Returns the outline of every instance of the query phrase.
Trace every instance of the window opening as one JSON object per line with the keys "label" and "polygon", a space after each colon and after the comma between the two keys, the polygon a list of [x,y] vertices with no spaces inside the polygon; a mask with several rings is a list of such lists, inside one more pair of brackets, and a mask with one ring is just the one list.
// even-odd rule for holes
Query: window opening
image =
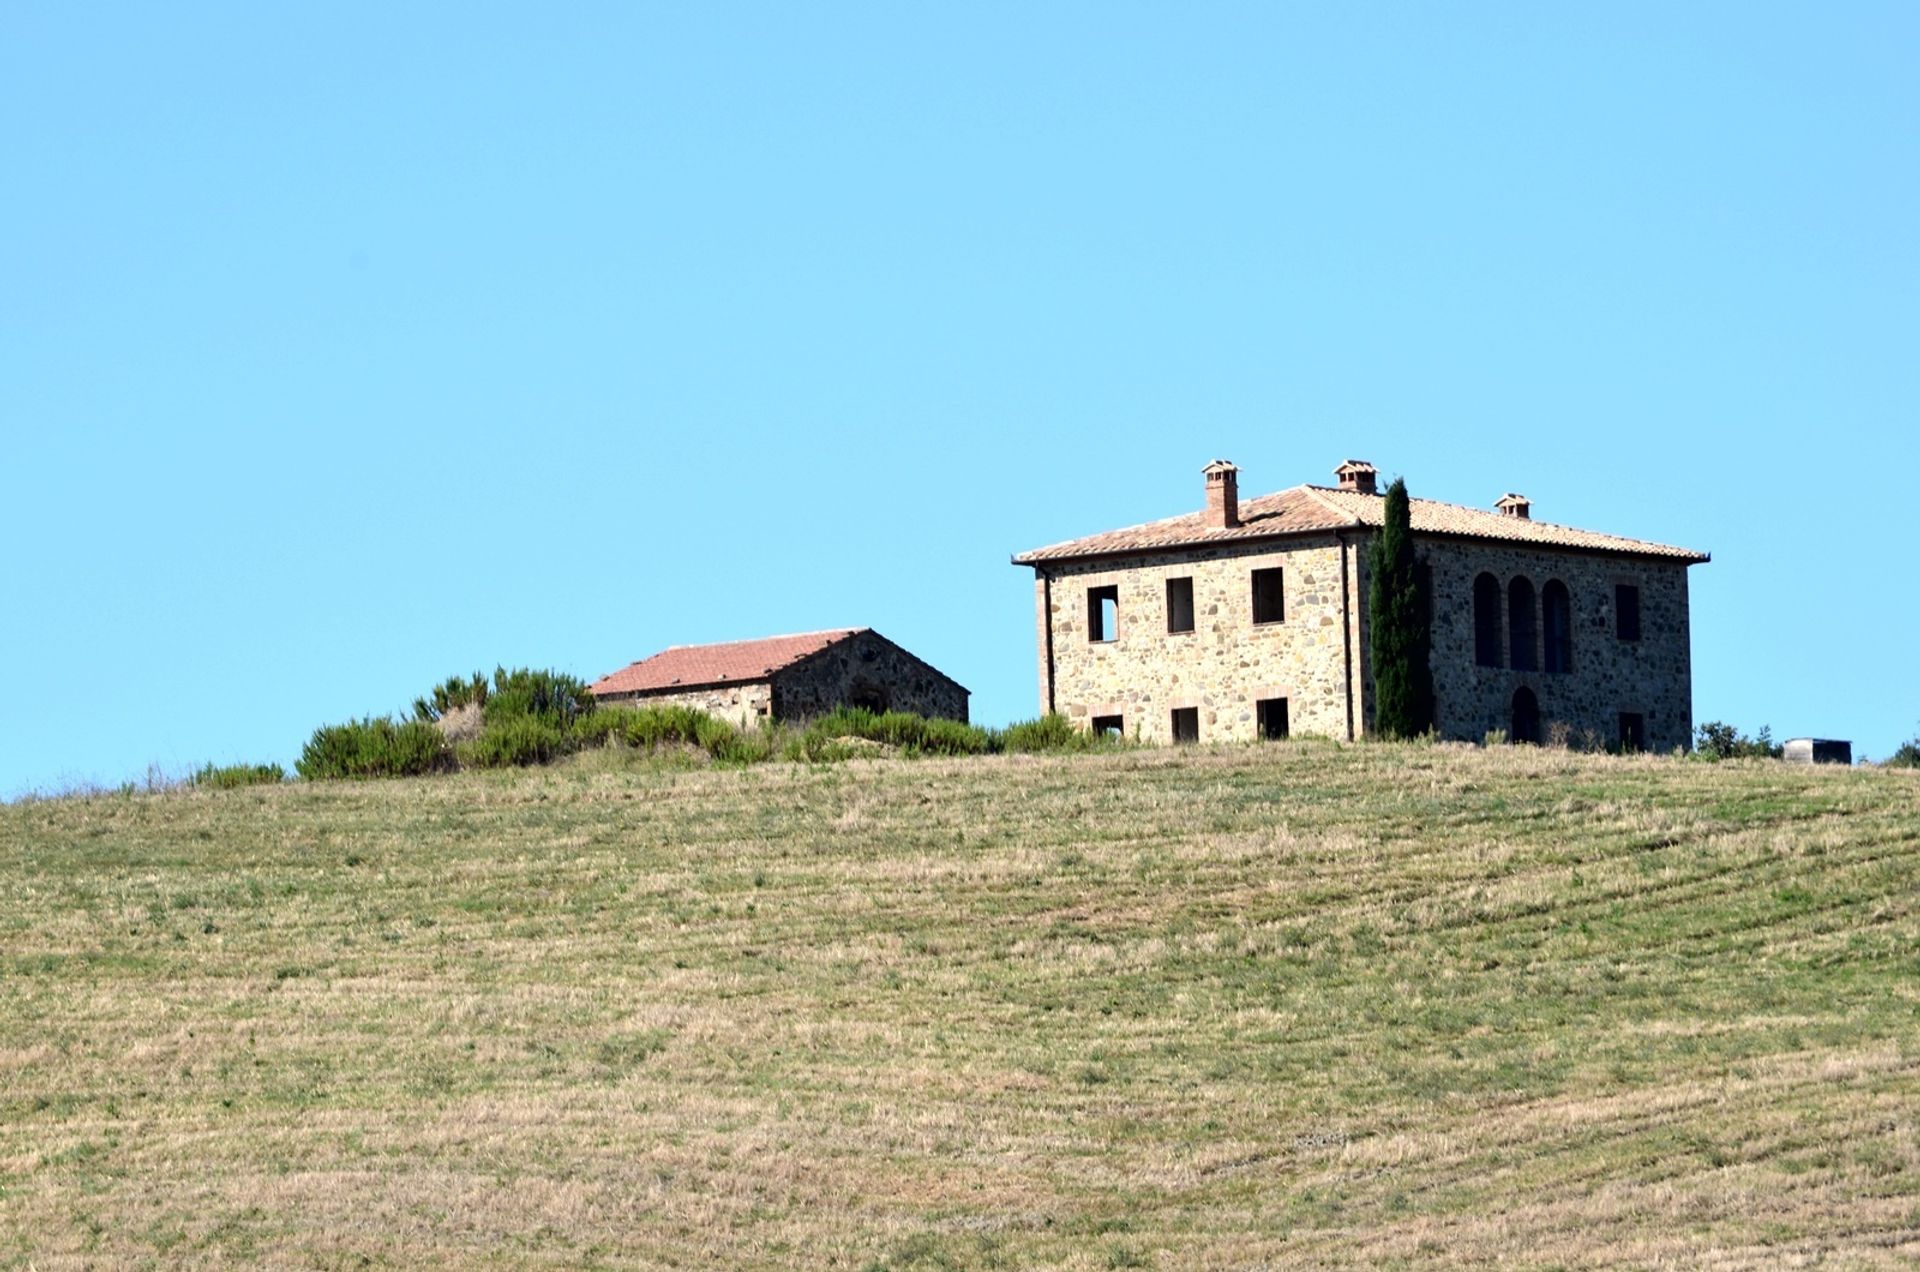
{"label": "window opening", "polygon": [[1523,686],[1514,693],[1512,701],[1510,739],[1513,743],[1528,743],[1536,745],[1540,743],[1540,718],[1537,697],[1531,689]]}
{"label": "window opening", "polygon": [[1088,619],[1089,641],[1094,644],[1116,640],[1117,623],[1118,585],[1101,586],[1088,589]]}
{"label": "window opening", "polygon": [[1255,569],[1252,573],[1252,594],[1253,622],[1257,624],[1284,622],[1283,570],[1279,568]]}
{"label": "window opening", "polygon": [[1514,670],[1529,671],[1537,670],[1536,645],[1537,625],[1535,611],[1535,591],[1530,581],[1523,577],[1515,577],[1508,588],[1510,665]]}
{"label": "window opening", "polygon": [[1199,739],[1198,707],[1172,709],[1171,716],[1173,741],[1177,743],[1196,743]]}
{"label": "window opening", "polygon": [[1188,633],[1195,630],[1192,577],[1168,578],[1166,585],[1167,632],[1172,633]]}
{"label": "window opening", "polygon": [[1624,641],[1637,641],[1641,639],[1642,633],[1640,588],[1635,584],[1617,584],[1615,588],[1615,614],[1617,639]]}
{"label": "window opening", "polygon": [[1619,747],[1624,752],[1642,752],[1646,747],[1645,714],[1636,712],[1620,712],[1619,717]]}
{"label": "window opening", "polygon": [[1473,605],[1476,665],[1499,668],[1502,664],[1500,586],[1490,573],[1482,573],[1474,580]]}
{"label": "window opening", "polygon": [[1543,624],[1545,633],[1544,651],[1545,671],[1549,673],[1567,673],[1572,671],[1572,611],[1570,594],[1565,584],[1558,580],[1551,580],[1542,591]]}

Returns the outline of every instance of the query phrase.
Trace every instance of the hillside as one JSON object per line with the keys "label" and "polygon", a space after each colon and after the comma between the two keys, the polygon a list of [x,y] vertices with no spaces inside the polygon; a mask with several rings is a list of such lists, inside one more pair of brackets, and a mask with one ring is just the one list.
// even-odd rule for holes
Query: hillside
{"label": "hillside", "polygon": [[1203,1267],[1422,1263],[1896,1266],[1920,1253],[1920,775],[1505,750],[1296,743],[1246,749],[722,769],[631,764],[598,753],[549,771],[52,801],[0,808],[0,1263],[39,1267],[243,1261],[309,1266]]}

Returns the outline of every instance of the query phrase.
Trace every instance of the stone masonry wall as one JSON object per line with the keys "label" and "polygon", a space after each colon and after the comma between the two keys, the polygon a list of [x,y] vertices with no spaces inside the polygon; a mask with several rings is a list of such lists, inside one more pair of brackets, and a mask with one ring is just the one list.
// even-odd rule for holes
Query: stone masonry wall
{"label": "stone masonry wall", "polygon": [[[1052,630],[1052,706],[1084,728],[1096,717],[1121,715],[1128,735],[1170,742],[1173,709],[1198,707],[1201,741],[1255,738],[1255,701],[1286,697],[1291,733],[1349,737],[1343,674],[1352,677],[1353,733],[1365,734],[1373,722],[1367,620],[1369,533],[1343,541],[1333,536],[1306,537],[1281,544],[1225,545],[1045,566],[1052,580],[1036,579],[1041,708],[1048,708],[1047,619]],[[1571,741],[1617,742],[1622,711],[1643,715],[1649,750],[1688,745],[1692,731],[1687,579],[1683,563],[1422,537],[1417,551],[1430,570],[1437,725],[1443,737],[1479,741],[1493,730],[1510,730],[1514,692],[1528,686],[1538,698],[1542,738],[1553,739],[1558,724]],[[1572,670],[1562,673],[1510,670],[1506,591],[1515,576],[1528,577],[1535,593],[1535,667],[1544,667],[1542,592],[1555,578],[1568,587],[1572,612]],[[1475,665],[1473,582],[1484,570],[1500,583],[1501,667]],[[1252,622],[1252,570],[1278,566],[1283,570],[1284,620],[1259,626]],[[1615,583],[1634,583],[1641,591],[1642,637],[1636,642],[1616,639],[1613,618]],[[1111,585],[1119,587],[1117,631],[1109,642],[1089,640],[1089,589]],[[1179,576],[1194,581],[1195,631],[1167,632],[1166,582]],[[1351,603],[1342,611],[1342,555]],[[1343,611],[1351,652],[1342,643]]]}
{"label": "stone masonry wall", "polygon": [[[1618,741],[1620,712],[1644,715],[1648,750],[1665,751],[1689,745],[1692,733],[1688,583],[1685,564],[1677,562],[1421,538],[1417,551],[1432,571],[1432,660],[1439,733],[1448,738],[1480,740],[1491,730],[1510,729],[1513,693],[1524,685],[1538,696],[1542,737],[1550,737],[1556,722],[1565,725],[1577,742],[1585,732],[1604,745]],[[1562,673],[1511,671],[1507,601],[1509,583],[1518,575],[1529,579],[1535,591],[1535,667],[1545,668],[1541,594],[1551,579],[1568,587],[1572,613],[1572,670]],[[1480,572],[1491,573],[1500,586],[1501,667],[1479,667],[1475,662],[1473,583]],[[1641,597],[1641,639],[1619,641],[1614,626],[1615,584],[1637,584]]]}
{"label": "stone masonry wall", "polygon": [[773,699],[771,684],[760,681],[682,691],[602,696],[597,700],[601,706],[682,706],[691,707],[746,729],[770,715]]}
{"label": "stone masonry wall", "polygon": [[967,721],[969,692],[950,678],[898,646],[870,631],[863,631],[775,674],[773,678],[773,711],[779,719],[801,719],[826,713],[843,704],[868,705],[877,709],[907,711],[931,717]]}
{"label": "stone masonry wall", "polygon": [[[1258,699],[1286,698],[1291,733],[1347,737],[1348,723],[1342,681],[1349,664],[1342,631],[1341,544],[1331,535],[1289,542],[1197,548],[1087,562],[1050,563],[1055,708],[1083,728],[1098,716],[1122,715],[1127,735],[1158,742],[1171,741],[1171,712],[1176,708],[1198,707],[1201,741],[1255,738]],[[1283,620],[1258,626],[1253,622],[1252,571],[1272,567],[1283,569]],[[1119,586],[1117,632],[1110,642],[1089,641],[1089,588]],[[1193,578],[1195,630],[1187,634],[1167,632],[1166,583],[1177,576]],[[1039,633],[1042,706],[1047,702],[1045,629]],[[1357,684],[1360,651],[1356,639],[1351,655]],[[1349,576],[1356,576],[1355,553],[1347,548]],[[1346,611],[1357,637],[1359,615]],[[1364,705],[1356,694],[1356,717]]]}

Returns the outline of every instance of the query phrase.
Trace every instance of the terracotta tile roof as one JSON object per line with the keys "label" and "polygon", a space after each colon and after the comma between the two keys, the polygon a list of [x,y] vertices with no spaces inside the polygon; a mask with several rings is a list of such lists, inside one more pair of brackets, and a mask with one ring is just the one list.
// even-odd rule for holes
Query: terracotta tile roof
{"label": "terracotta tile roof", "polygon": [[[1383,518],[1385,495],[1304,485],[1240,502],[1240,526],[1231,529],[1206,526],[1202,511],[1037,548],[1014,557],[1014,563],[1023,564],[1252,540],[1345,528],[1379,527]],[[1688,549],[1585,530],[1443,502],[1414,498],[1409,509],[1414,532],[1680,560],[1694,563],[1707,561],[1709,556]]]}
{"label": "terracotta tile roof", "polygon": [[673,647],[605,676],[588,687],[594,696],[664,691],[762,680],[865,629],[840,629],[727,643]]}

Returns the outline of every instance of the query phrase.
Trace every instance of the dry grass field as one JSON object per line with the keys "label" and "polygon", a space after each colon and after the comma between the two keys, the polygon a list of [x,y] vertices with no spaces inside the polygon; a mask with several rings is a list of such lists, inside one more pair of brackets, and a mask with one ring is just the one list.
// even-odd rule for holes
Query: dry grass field
{"label": "dry grass field", "polygon": [[1507,750],[1298,743],[1261,748],[717,769],[589,755],[552,770],[414,781],[72,798],[0,807],[0,1265],[39,1268],[256,1264],[297,1267],[618,1266],[884,1269],[1373,1266],[1893,1267],[1920,1260],[1920,775]]}

